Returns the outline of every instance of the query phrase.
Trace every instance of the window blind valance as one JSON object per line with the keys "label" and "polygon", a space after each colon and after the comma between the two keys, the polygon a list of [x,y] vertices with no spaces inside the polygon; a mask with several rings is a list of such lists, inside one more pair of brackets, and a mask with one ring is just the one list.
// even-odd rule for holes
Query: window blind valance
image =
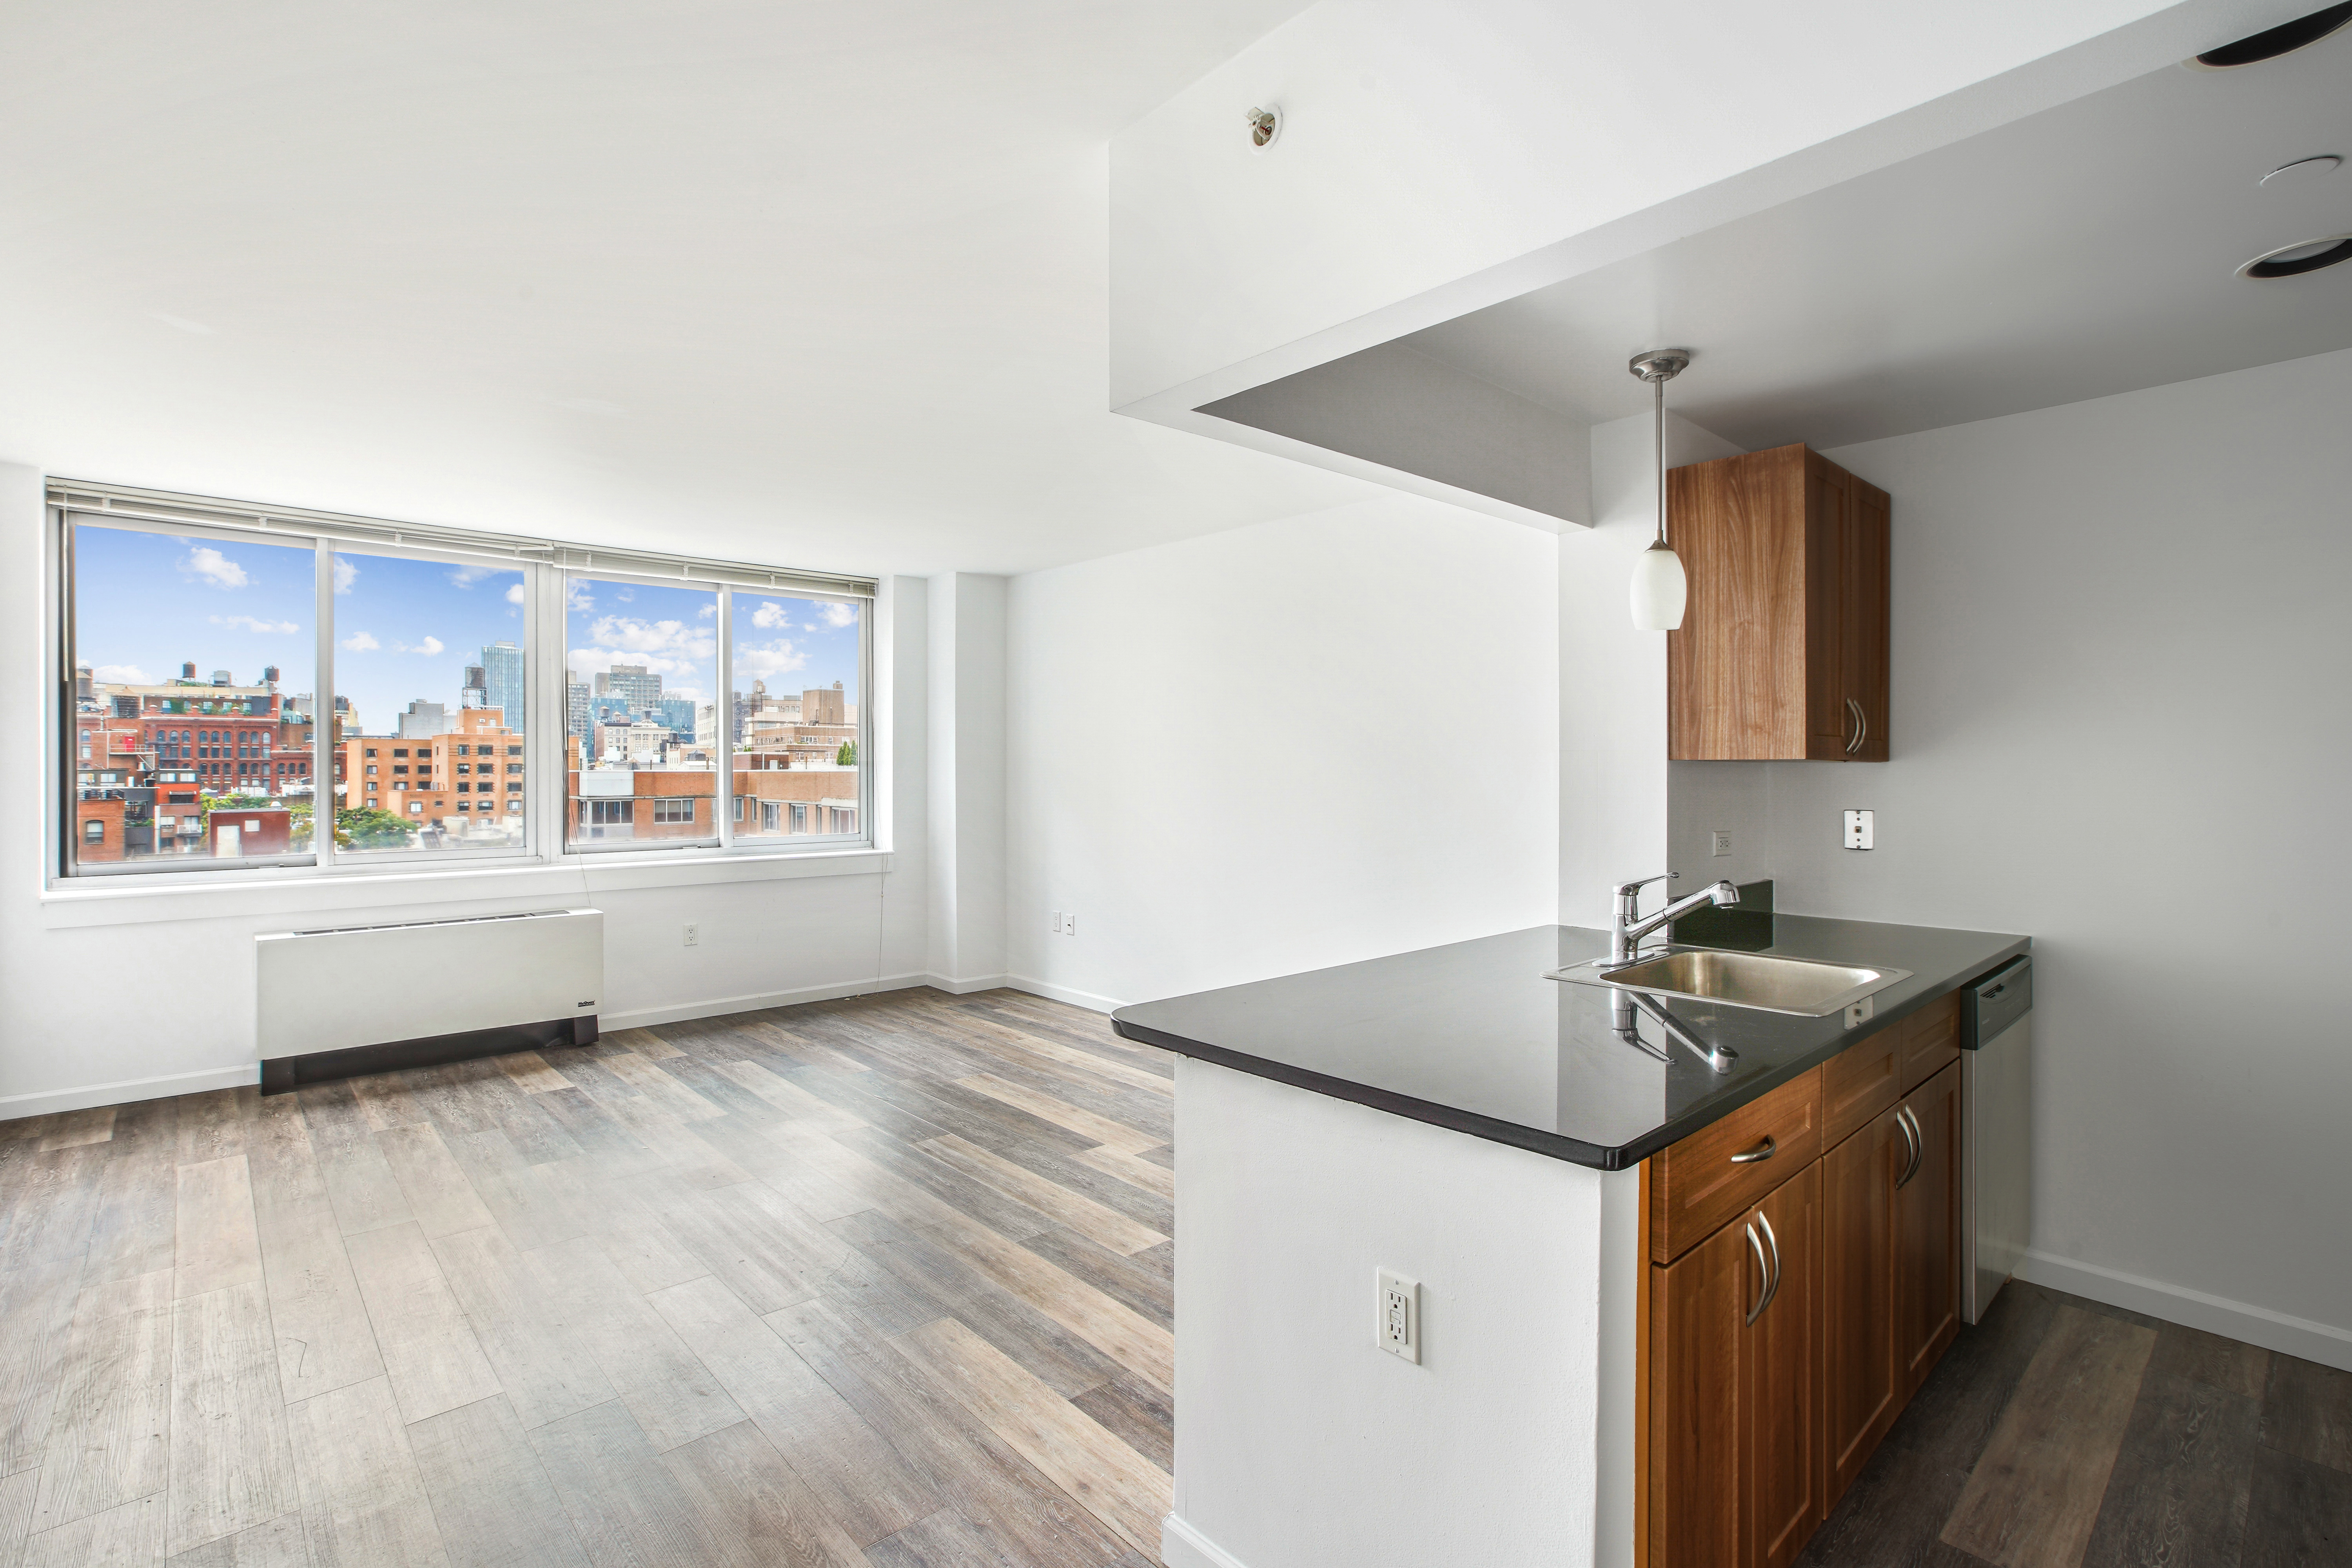
{"label": "window blind valance", "polygon": [[76,521],[96,523],[163,521],[286,537],[323,538],[357,546],[398,546],[448,551],[517,562],[544,563],[572,571],[617,573],[700,584],[725,585],[802,595],[871,599],[877,589],[873,578],[620,548],[595,547],[461,528],[395,522],[301,509],[274,508],[78,480],[54,479],[47,486],[47,500]]}

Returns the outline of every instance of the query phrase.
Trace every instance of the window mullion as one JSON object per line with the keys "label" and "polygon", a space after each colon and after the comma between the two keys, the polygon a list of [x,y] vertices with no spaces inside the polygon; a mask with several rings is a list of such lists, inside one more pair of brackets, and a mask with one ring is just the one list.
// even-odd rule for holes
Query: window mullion
{"label": "window mullion", "polygon": [[717,618],[718,643],[713,708],[717,742],[713,753],[718,774],[714,807],[721,849],[732,849],[736,841],[733,830],[732,740],[733,691],[731,664],[733,647],[731,588],[723,588],[719,592]]}
{"label": "window mullion", "polygon": [[331,540],[316,541],[316,598],[313,710],[312,782],[314,867],[331,872],[337,865],[334,828],[341,800],[335,794],[335,715],[333,549]]}

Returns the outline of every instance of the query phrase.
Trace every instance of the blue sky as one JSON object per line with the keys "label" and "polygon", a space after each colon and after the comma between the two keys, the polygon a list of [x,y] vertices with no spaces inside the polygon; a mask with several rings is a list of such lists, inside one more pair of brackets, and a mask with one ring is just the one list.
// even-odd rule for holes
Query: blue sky
{"label": "blue sky", "polygon": [[[163,682],[177,678],[183,659],[196,662],[200,679],[226,668],[238,684],[257,684],[263,665],[279,665],[284,692],[314,690],[314,556],[308,546],[200,539],[82,525],[76,531],[77,657],[105,681]],[[465,668],[488,642],[522,639],[523,572],[337,552],[336,687],[358,710],[366,732],[386,733],[412,698],[458,704]],[[568,666],[583,677],[617,663],[643,664],[663,675],[665,693],[708,700],[716,685],[716,599],[711,591],[573,578],[565,627]],[[735,682],[745,690],[756,676],[779,693],[839,681],[856,697],[859,606],[739,591],[735,596]]]}

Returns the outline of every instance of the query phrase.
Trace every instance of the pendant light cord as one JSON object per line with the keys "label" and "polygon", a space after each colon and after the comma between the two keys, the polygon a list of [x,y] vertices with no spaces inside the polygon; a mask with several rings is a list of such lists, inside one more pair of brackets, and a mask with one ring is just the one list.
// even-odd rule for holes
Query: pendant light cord
{"label": "pendant light cord", "polygon": [[1664,377],[1660,377],[1653,381],[1654,395],[1654,446],[1657,472],[1657,542],[1663,545],[1666,542],[1666,467],[1663,440],[1663,422]]}

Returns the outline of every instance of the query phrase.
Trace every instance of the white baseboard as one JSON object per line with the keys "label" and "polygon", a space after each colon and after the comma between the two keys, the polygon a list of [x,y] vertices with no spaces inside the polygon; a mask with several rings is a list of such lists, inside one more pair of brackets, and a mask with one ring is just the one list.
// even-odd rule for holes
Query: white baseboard
{"label": "white baseboard", "polygon": [[805,987],[789,991],[747,994],[604,1015],[599,1019],[600,1031],[647,1026],[919,986],[942,984],[937,976],[918,973]]}
{"label": "white baseboard", "polygon": [[2030,1282],[2343,1370],[2352,1371],[2352,1331],[2273,1311],[2268,1309],[2031,1249],[2020,1259],[2015,1275]]}
{"label": "white baseboard", "polygon": [[919,982],[952,994],[964,994],[987,990],[1003,988],[1012,984],[1012,976],[1000,973],[964,978],[958,978],[929,972],[919,977]]}
{"label": "white baseboard", "polygon": [[1012,988],[1103,1014],[1108,1014],[1128,1004],[1119,1001],[1031,977],[1014,974],[1008,977],[1006,982]]}
{"label": "white baseboard", "polygon": [[0,1097],[0,1120],[9,1120],[252,1085],[258,1081],[258,1063],[250,1062],[197,1071]]}
{"label": "white baseboard", "polygon": [[1162,1520],[1161,1555],[1167,1568],[1246,1568],[1243,1563],[1175,1513],[1171,1512]]}

